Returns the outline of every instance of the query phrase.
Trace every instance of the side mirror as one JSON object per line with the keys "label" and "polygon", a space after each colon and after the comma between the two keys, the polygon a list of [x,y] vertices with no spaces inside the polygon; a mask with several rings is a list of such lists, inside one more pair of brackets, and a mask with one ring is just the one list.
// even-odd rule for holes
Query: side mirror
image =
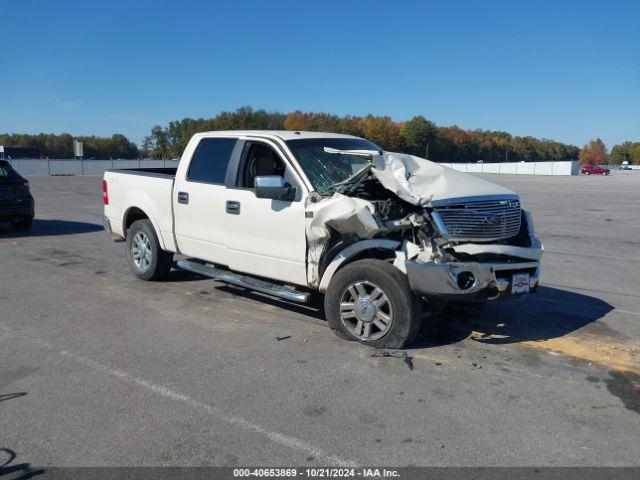
{"label": "side mirror", "polygon": [[266,198],[276,200],[292,201],[295,197],[296,189],[286,182],[282,176],[256,176],[254,182],[255,194],[257,198]]}

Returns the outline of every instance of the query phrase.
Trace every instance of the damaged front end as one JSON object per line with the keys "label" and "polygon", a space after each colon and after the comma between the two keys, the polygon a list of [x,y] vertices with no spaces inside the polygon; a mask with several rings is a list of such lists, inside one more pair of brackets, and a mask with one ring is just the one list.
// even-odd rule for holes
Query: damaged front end
{"label": "damaged front end", "polygon": [[477,177],[456,171],[417,157],[402,154],[358,151],[338,153],[369,156],[369,163],[335,188],[321,193],[313,192],[307,201],[308,283],[324,292],[340,265],[357,256],[376,256],[387,260],[407,275],[412,290],[423,297],[463,301],[478,301],[507,297],[535,291],[539,282],[540,262],[543,246],[535,236],[531,216],[521,208],[519,197],[514,192]]}

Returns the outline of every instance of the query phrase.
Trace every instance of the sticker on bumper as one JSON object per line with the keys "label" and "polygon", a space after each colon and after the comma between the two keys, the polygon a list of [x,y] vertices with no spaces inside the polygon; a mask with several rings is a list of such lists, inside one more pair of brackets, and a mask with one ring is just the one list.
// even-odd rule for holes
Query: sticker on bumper
{"label": "sticker on bumper", "polygon": [[513,275],[512,280],[511,294],[515,294],[528,293],[530,290],[530,277],[529,273],[518,273]]}

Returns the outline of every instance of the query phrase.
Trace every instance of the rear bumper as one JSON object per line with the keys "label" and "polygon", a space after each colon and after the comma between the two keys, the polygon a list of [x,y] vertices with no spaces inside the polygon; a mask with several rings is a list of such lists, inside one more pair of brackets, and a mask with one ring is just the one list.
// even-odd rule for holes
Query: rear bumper
{"label": "rear bumper", "polygon": [[116,242],[123,242],[125,239],[121,236],[113,232],[109,218],[107,216],[103,216],[102,219],[103,226],[106,231],[112,236],[112,239]]}
{"label": "rear bumper", "polygon": [[35,213],[34,210],[34,203],[33,199],[25,199],[22,203],[18,203],[9,205],[0,206],[0,221],[9,221],[14,219],[18,217],[23,217],[28,216],[33,217]]}
{"label": "rear bumper", "polygon": [[[539,261],[517,262],[503,262],[481,263],[477,262],[435,263],[424,263],[408,260],[405,264],[410,286],[414,292],[427,297],[436,297],[461,301],[468,300],[482,300],[512,297],[512,278],[515,273],[528,273],[530,292],[535,292],[539,283],[540,267]],[[471,274],[474,279],[461,289],[459,280],[462,273],[468,278]]]}

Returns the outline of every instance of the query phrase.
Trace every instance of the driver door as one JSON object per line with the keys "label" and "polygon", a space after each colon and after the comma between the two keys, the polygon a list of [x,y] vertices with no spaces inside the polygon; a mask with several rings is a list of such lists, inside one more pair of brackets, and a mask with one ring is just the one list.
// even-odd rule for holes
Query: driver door
{"label": "driver door", "polygon": [[[246,141],[240,161],[235,185],[229,186],[226,191],[226,202],[225,229],[227,233],[226,256],[229,267],[233,270],[300,285],[306,285],[306,246],[304,192],[300,181],[274,143],[265,140]],[[278,174],[297,189],[294,201],[275,200],[256,197],[253,183],[255,176]]]}

